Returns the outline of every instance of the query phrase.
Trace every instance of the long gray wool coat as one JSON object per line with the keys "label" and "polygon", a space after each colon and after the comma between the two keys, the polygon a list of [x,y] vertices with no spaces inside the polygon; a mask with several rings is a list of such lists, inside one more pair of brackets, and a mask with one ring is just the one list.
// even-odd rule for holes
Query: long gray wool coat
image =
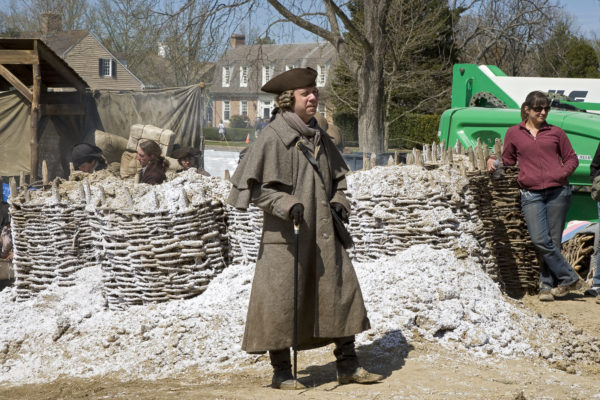
{"label": "long gray wool coat", "polygon": [[349,211],[349,203],[342,191],[346,188],[345,174],[349,170],[330,138],[323,131],[315,155],[323,180],[317,173],[306,157],[295,144],[297,140],[307,141],[279,115],[266,127],[241,162],[232,178],[233,187],[227,202],[237,208],[247,209],[250,200],[264,211],[264,225],[252,288],[242,348],[250,354],[291,347],[293,337],[293,282],[294,240],[293,223],[288,216],[293,204],[304,204],[304,222],[300,225],[298,345],[301,350],[330,344],[333,338],[353,335],[370,328],[359,284],[350,259],[335,234],[331,216],[330,203],[339,202]]}

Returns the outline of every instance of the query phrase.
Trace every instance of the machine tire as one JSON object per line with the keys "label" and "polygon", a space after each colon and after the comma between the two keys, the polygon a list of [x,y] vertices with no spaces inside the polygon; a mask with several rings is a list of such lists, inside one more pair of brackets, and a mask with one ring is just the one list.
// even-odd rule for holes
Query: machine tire
{"label": "machine tire", "polygon": [[482,91],[474,94],[471,98],[469,104],[470,107],[477,107],[498,108],[506,108],[506,106],[503,102],[490,92]]}

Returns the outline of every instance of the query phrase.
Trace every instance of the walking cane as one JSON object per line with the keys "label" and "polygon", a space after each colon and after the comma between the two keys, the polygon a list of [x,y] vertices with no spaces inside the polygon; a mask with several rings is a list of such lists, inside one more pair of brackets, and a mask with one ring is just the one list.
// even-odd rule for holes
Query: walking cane
{"label": "walking cane", "polygon": [[297,381],[297,357],[298,335],[298,274],[299,240],[299,224],[294,223],[294,291],[293,318],[293,342],[294,376],[294,380]]}

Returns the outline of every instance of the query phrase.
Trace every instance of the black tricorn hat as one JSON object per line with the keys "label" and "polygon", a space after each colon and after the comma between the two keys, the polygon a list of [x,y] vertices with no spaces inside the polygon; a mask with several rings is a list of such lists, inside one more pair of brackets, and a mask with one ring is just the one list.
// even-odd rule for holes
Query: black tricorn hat
{"label": "black tricorn hat", "polygon": [[195,156],[201,153],[200,152],[200,151],[194,148],[188,146],[184,146],[179,148],[178,148],[172,152],[171,157],[175,159],[181,159],[190,156]]}
{"label": "black tricorn hat", "polygon": [[295,68],[282,73],[269,80],[261,89],[264,92],[276,94],[278,95],[287,90],[316,86],[317,71],[309,67],[304,68]]}
{"label": "black tricorn hat", "polygon": [[94,145],[87,143],[80,143],[75,145],[72,149],[71,156],[73,164],[76,169],[83,163],[91,160],[95,158],[98,159],[102,159],[102,150],[98,147]]}

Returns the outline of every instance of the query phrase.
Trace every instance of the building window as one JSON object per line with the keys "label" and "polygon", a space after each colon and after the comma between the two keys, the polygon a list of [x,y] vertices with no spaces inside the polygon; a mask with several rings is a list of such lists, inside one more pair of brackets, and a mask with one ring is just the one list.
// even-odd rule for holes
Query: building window
{"label": "building window", "polygon": [[105,59],[106,58],[102,58],[100,59],[99,60],[99,75],[102,77],[110,77],[114,76],[115,68],[113,60],[109,58]]}
{"label": "building window", "polygon": [[289,64],[285,66],[285,69],[286,71],[296,68],[294,64]]}
{"label": "building window", "polygon": [[240,114],[244,116],[247,116],[248,114],[248,102],[246,101],[241,101],[240,104]]}
{"label": "building window", "polygon": [[247,87],[248,85],[248,68],[247,66],[243,66],[241,67],[240,68],[240,87]]}
{"label": "building window", "polygon": [[229,121],[230,117],[230,101],[226,100],[224,101],[223,102],[223,120],[225,121]]}
{"label": "building window", "polygon": [[267,83],[272,77],[273,76],[274,68],[273,66],[263,66],[262,73],[263,71],[263,85]]}
{"label": "building window", "polygon": [[230,86],[231,76],[231,67],[229,66],[225,66],[223,67],[222,80],[222,86],[224,87],[228,87]]}
{"label": "building window", "polygon": [[327,77],[327,69],[326,65],[318,65],[317,68],[318,75],[317,78],[317,86],[320,87],[325,86],[326,81]]}

